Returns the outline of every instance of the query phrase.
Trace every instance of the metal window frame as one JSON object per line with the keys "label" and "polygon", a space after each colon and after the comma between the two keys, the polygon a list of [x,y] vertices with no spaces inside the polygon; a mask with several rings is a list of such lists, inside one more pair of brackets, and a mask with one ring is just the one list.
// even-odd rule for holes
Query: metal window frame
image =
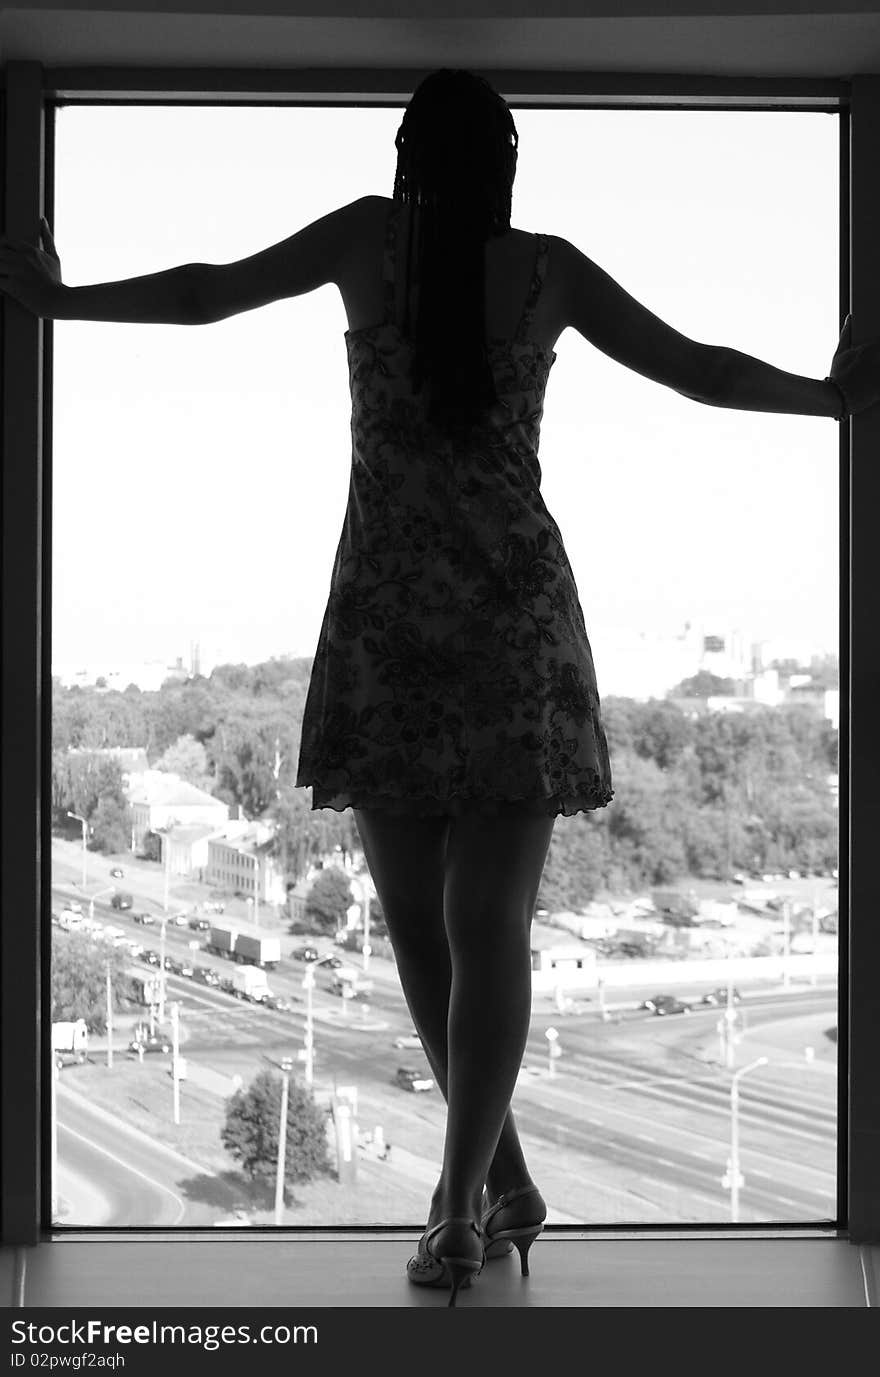
{"label": "metal window frame", "polygon": [[[50,856],[49,799],[51,708],[51,405],[52,327],[4,299],[0,340],[2,477],[2,612],[0,620],[0,1078],[0,1243],[32,1245],[52,1235],[49,1202],[49,1047]],[[871,592],[880,571],[871,515],[880,505],[880,472],[868,460],[880,443],[880,406],[840,427],[840,589],[841,611],[840,911],[841,916],[839,1166],[837,1231],[855,1242],[880,1241],[880,1081],[871,1065],[880,1027],[880,1003],[873,996],[874,971],[880,970],[880,924],[870,918],[874,890],[868,869],[880,802],[880,715],[871,711],[870,691],[880,679],[880,642],[870,634]],[[880,237],[880,194],[874,171],[880,140],[880,75],[840,80],[730,78],[494,70],[485,73],[515,106],[609,109],[823,110],[840,115],[840,319],[852,310],[854,344],[880,336],[880,273],[874,248]],[[4,234],[32,237],[42,213],[52,216],[54,109],[60,103],[396,105],[405,102],[424,70],[282,70],[90,67],[45,69],[37,62],[11,62],[0,73],[0,134]],[[694,1233],[722,1237],[737,1231],[702,1225]],[[682,1235],[681,1226],[657,1226],[651,1233]]]}

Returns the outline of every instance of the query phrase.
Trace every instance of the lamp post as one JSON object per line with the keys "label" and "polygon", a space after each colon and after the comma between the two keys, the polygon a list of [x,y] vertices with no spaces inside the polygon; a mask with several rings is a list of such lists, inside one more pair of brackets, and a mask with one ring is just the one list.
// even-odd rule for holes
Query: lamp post
{"label": "lamp post", "polygon": [[306,971],[302,984],[306,992],[307,1000],[305,1034],[305,1080],[307,1085],[311,1085],[313,1081],[313,1018],[312,993],[315,982],[314,970],[309,966]]}
{"label": "lamp post", "polygon": [[731,1196],[731,1222],[739,1222],[739,1193],[742,1182],[739,1169],[739,1082],[742,1077],[752,1070],[767,1063],[768,1059],[765,1055],[756,1059],[732,1075],[730,1092],[731,1106],[731,1123],[730,1156],[728,1173]]}
{"label": "lamp post", "polygon": [[179,1010],[180,1006],[178,1001],[174,1001],[171,1006],[172,1024],[172,1072],[173,1094],[173,1123],[180,1124],[180,1079],[181,1065],[179,1053],[180,1048],[179,1041]]}
{"label": "lamp post", "polygon": [[282,1080],[282,1088],[275,1190],[274,1221],[279,1227],[283,1221],[283,1207],[287,1122],[287,1117],[289,1094],[289,1079],[292,1066],[292,1058],[284,1057],[281,1062]]}
{"label": "lamp post", "polygon": [[82,885],[84,889],[87,882],[87,830],[88,824],[86,819],[68,810],[67,816],[73,818],[81,823],[82,831]]}
{"label": "lamp post", "polygon": [[160,1025],[164,1024],[165,1016],[166,980],[165,952],[167,919],[162,917],[160,921],[160,976],[159,999],[159,1010],[158,1017]]}
{"label": "lamp post", "polygon": [[96,892],[89,900],[89,917],[90,921],[94,921],[94,904],[96,899],[106,894],[115,892],[115,886],[110,886]]}
{"label": "lamp post", "polygon": [[113,1064],[113,1010],[112,987],[111,965],[109,957],[105,964],[106,1023],[107,1035],[107,1068],[112,1070]]}
{"label": "lamp post", "polygon": [[163,910],[167,913],[169,905],[170,873],[171,861],[170,832],[170,827],[167,826],[159,832],[163,839],[164,883]]}
{"label": "lamp post", "polygon": [[561,1049],[558,1045],[559,1032],[555,1027],[548,1027],[545,1032],[545,1036],[548,1041],[548,1051],[549,1073],[550,1078],[555,1077],[555,1059],[561,1055]]}

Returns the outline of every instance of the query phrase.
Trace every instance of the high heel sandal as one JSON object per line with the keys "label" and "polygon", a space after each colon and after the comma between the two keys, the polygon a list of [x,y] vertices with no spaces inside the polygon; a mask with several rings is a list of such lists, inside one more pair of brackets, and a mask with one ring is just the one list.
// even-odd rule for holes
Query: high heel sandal
{"label": "high heel sandal", "polygon": [[[485,1258],[480,1229],[474,1220],[468,1217],[448,1217],[424,1233],[420,1241],[417,1255],[411,1258],[407,1264],[407,1276],[410,1281],[418,1285],[437,1287],[451,1286],[450,1307],[455,1306],[457,1294],[460,1288],[470,1285],[472,1280],[481,1273]],[[449,1250],[435,1253],[431,1248],[431,1240],[443,1230],[457,1227],[463,1226],[455,1240],[449,1239]],[[481,1255],[479,1259],[466,1256],[465,1230],[473,1231],[480,1243]]]}
{"label": "high heel sandal", "polygon": [[482,1214],[481,1227],[484,1240],[485,1256],[487,1260],[509,1253],[514,1245],[519,1250],[522,1276],[529,1276],[528,1252],[533,1242],[544,1228],[544,1216],[538,1221],[524,1222],[520,1226],[492,1231],[490,1225],[493,1218],[502,1210],[513,1202],[528,1195],[538,1196],[543,1208],[544,1203],[536,1186],[532,1185],[514,1189],[504,1194]]}

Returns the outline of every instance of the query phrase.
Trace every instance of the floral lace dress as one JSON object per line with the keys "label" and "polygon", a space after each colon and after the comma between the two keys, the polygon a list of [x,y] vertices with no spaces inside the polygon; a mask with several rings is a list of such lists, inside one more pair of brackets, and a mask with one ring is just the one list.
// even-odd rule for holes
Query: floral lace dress
{"label": "floral lace dress", "polygon": [[306,700],[296,785],[312,787],[312,808],[374,808],[411,815],[456,815],[466,810],[492,813],[513,802],[533,813],[568,815],[608,805],[614,793],[591,651],[575,582],[559,530],[542,500],[537,452],[546,381],[556,354],[539,349],[528,333],[547,267],[548,238],[536,234],[536,262],[527,298],[514,339],[488,342],[499,401],[464,447],[427,422],[423,398],[412,393],[409,377],[412,345],[394,321],[394,267],[399,208],[391,207],[383,259],[384,321],[346,334],[352,402],[352,456],[349,496]]}

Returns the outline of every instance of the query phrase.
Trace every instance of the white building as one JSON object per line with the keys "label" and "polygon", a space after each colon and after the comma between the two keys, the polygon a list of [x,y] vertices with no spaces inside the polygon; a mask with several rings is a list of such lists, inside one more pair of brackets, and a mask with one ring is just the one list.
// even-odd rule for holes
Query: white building
{"label": "white building", "polygon": [[532,980],[532,993],[547,993],[551,994],[574,990],[595,988],[597,984],[596,952],[583,944],[542,944],[533,942],[531,950]]}
{"label": "white building", "polygon": [[128,799],[132,812],[132,849],[139,850],[148,832],[156,832],[174,825],[187,824],[204,824],[219,829],[229,821],[229,806],[221,800],[185,781],[175,774],[163,771],[149,769],[131,777],[127,791]]}
{"label": "white building", "polygon": [[224,829],[224,835],[209,837],[207,845],[208,855],[205,879],[211,885],[250,898],[275,905],[283,905],[287,900],[285,876],[276,858],[270,854],[274,832],[271,825],[259,822],[245,823]]}

